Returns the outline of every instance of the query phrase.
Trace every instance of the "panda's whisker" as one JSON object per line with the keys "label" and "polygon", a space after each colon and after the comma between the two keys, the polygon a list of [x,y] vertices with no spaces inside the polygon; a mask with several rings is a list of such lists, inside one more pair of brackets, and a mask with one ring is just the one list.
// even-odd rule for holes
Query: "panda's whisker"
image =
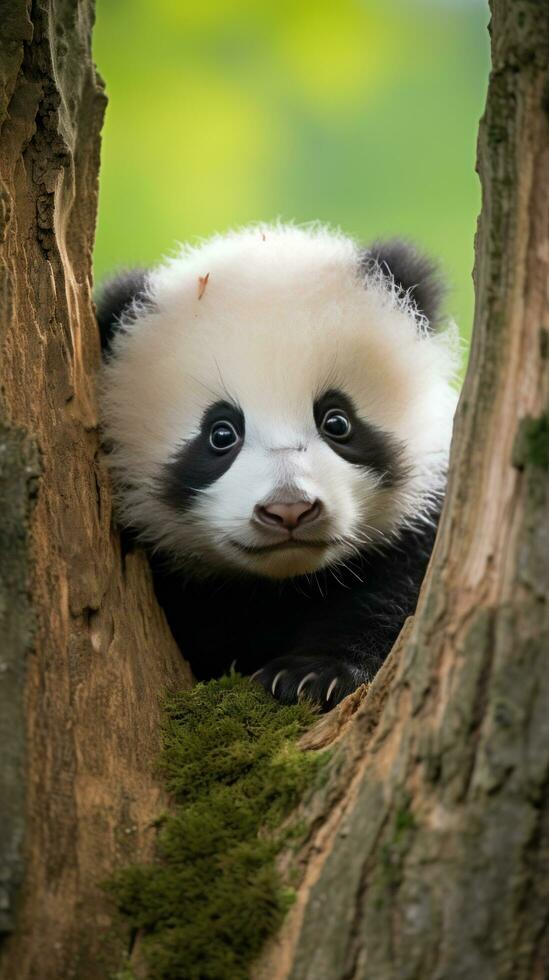
{"label": "panda's whisker", "polygon": [[[349,588],[338,576],[335,571],[334,565],[328,566],[328,570],[333,577],[340,586],[347,589]],[[336,563],[336,567],[338,567],[340,563]]]}
{"label": "panda's whisker", "polygon": [[230,391],[227,386],[223,377],[222,371],[216,356],[214,354],[214,360],[222,389],[225,393],[229,401],[238,407],[238,401]]}
{"label": "panda's whisker", "polygon": [[[300,578],[294,577],[290,580],[292,588],[302,596],[306,596],[307,595],[306,591],[302,587]],[[308,576],[305,576],[308,582]]]}
{"label": "panda's whisker", "polygon": [[219,390],[212,387],[208,385],[201,379],[190,373],[186,376],[196,384],[200,386],[210,393],[215,399],[219,399]]}
{"label": "panda's whisker", "polygon": [[[345,538],[344,543],[346,547],[350,549],[355,554],[358,559],[362,559],[362,552],[360,548],[353,542]],[[364,543],[363,546],[364,549]]]}
{"label": "panda's whisker", "polygon": [[318,575],[315,571],[313,574],[313,578],[316,583],[317,586],[321,596],[324,600],[325,594],[323,593],[322,588]]}
{"label": "panda's whisker", "polygon": [[344,570],[348,572],[360,582],[362,583],[363,581],[362,577],[352,568],[351,559],[342,559],[336,564]]}

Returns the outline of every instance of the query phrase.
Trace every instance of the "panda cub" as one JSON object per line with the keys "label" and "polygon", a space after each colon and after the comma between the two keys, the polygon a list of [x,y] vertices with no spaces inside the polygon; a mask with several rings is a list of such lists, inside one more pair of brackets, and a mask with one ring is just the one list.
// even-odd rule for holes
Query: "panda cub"
{"label": "panda cub", "polygon": [[411,246],[398,240],[362,248],[349,238],[324,227],[256,226],[211,239],[149,271],[134,271],[107,282],[98,300],[98,318],[105,357],[100,388],[103,434],[115,486],[118,520],[149,551],[157,593],[175,638],[198,678],[212,678],[235,666],[286,704],[307,695],[326,711],[375,674],[389,652],[407,616],[413,613],[432,547],[443,496],[455,402],[456,345],[454,328],[440,329],[441,286],[434,266]]}

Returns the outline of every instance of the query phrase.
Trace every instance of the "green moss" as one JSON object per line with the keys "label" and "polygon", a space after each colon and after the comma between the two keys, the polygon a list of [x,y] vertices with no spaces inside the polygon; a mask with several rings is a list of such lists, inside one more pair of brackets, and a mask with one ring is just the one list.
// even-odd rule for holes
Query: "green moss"
{"label": "green moss", "polygon": [[545,414],[538,418],[529,420],[529,423],[526,434],[527,441],[528,459],[533,465],[541,467],[545,469],[549,469],[549,415]]}
{"label": "green moss", "polygon": [[400,840],[404,833],[410,830],[414,830],[416,827],[416,822],[413,814],[409,808],[409,806],[403,806],[397,811],[395,819],[395,840]]}
{"label": "green moss", "polygon": [[124,965],[114,976],[111,980],[137,980],[134,972],[130,965]]}
{"label": "green moss", "polygon": [[384,905],[384,892],[396,890],[399,886],[402,879],[402,870],[406,854],[410,846],[413,832],[417,829],[417,824],[409,804],[409,800],[405,800],[396,812],[391,839],[382,845],[381,850],[380,878],[381,886],[381,892],[374,900],[375,907],[379,909]]}
{"label": "green moss", "polygon": [[544,414],[538,418],[526,417],[522,419],[519,425],[513,448],[513,463],[516,467],[521,469],[528,464],[545,469],[549,469],[549,414]]}
{"label": "green moss", "polygon": [[140,929],[151,980],[239,980],[248,976],[248,968],[269,935],[278,928],[294,896],[284,885],[275,866],[276,854],[297,829],[285,820],[314,781],[329,753],[302,752],[295,741],[315,718],[314,708],[305,703],[283,708],[258,686],[235,674],[173,697],[167,703],[162,764],[175,808],[160,819],[156,863],[146,866],[134,866],[121,870],[107,886],[133,929]]}

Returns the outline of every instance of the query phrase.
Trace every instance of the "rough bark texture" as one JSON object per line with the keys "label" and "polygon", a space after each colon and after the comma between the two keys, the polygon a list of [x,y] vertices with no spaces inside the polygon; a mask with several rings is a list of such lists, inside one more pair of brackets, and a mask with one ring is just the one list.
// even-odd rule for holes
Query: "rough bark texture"
{"label": "rough bark texture", "polygon": [[323,744],[336,734],[339,739],[330,780],[324,792],[307,807],[313,830],[301,856],[302,882],[294,912],[256,970],[257,978],[303,980],[539,980],[549,976],[549,442],[549,7],[546,0],[492,0],[492,76],[478,144],[483,204],[476,245],[476,318],[471,359],[457,418],[449,492],[439,537],[416,616],[346,728],[339,730],[337,714],[307,738],[306,745]]}
{"label": "rough bark texture", "polygon": [[153,598],[148,569],[138,554],[123,560],[111,524],[111,490],[98,454],[93,378],[100,355],[91,301],[91,257],[96,209],[100,129],[106,100],[91,61],[92,0],[0,0],[0,449],[0,633],[0,740],[2,749],[0,847],[0,930],[6,934],[0,966],[1,978],[106,978],[111,964],[120,962],[120,941],[109,937],[109,908],[99,884],[118,863],[149,854],[150,826],[163,804],[154,770],[159,736],[159,695],[172,685],[184,686],[189,676]]}

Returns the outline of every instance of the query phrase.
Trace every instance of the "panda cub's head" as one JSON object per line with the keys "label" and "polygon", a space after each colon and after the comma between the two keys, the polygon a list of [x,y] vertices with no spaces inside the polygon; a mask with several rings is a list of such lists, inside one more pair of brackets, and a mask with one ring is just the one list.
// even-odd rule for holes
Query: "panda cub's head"
{"label": "panda cub's head", "polygon": [[135,530],[149,547],[160,548],[192,572],[245,572],[278,580],[351,561],[360,551],[382,547],[402,529],[427,517],[443,489],[456,393],[452,385],[456,365],[454,331],[438,331],[440,289],[431,264],[400,241],[361,250],[353,240],[328,230],[277,225],[251,228],[214,238],[150,272],[125,275],[106,285],[97,310],[107,356],[101,383],[102,422],[122,521]]}

